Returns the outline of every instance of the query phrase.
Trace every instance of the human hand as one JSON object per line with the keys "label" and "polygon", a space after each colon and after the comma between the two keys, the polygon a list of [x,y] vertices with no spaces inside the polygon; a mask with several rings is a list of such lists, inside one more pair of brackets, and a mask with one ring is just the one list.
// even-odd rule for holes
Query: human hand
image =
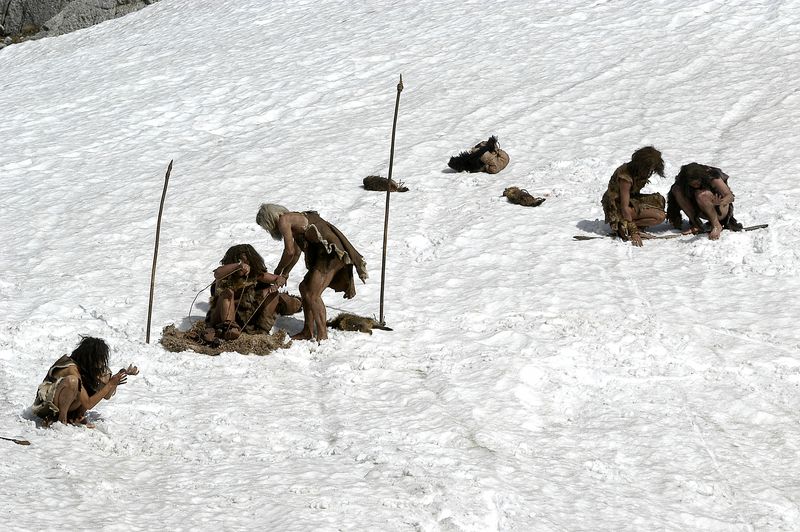
{"label": "human hand", "polygon": [[127,379],[127,375],[126,370],[122,369],[114,375],[109,379],[109,382],[115,389],[118,385],[125,384]]}
{"label": "human hand", "polygon": [[275,281],[275,285],[277,285],[277,287],[282,287],[286,285],[287,279],[286,277],[282,275],[278,275],[277,279]]}
{"label": "human hand", "polygon": [[643,247],[642,238],[640,234],[641,233],[635,233],[630,236],[631,244],[636,247]]}
{"label": "human hand", "polygon": [[250,265],[244,262],[240,262],[240,269],[241,272],[244,276],[248,276],[250,272]]}
{"label": "human hand", "polygon": [[131,364],[127,367],[119,371],[123,371],[128,375],[138,375],[139,372],[138,367]]}

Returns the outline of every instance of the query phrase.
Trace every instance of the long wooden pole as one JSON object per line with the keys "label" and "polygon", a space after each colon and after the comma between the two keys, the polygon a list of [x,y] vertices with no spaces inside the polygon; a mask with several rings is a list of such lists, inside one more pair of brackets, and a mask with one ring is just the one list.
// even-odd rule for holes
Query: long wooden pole
{"label": "long wooden pole", "polygon": [[166,172],[164,184],[157,221],[154,252],[151,274],[149,300],[146,333],[146,343],[150,343],[151,320],[154,294],[156,268],[160,233],[161,224],[166,193],[170,175],[172,168],[173,160],[171,160]]}
{"label": "long wooden pole", "polygon": [[384,312],[385,274],[388,232],[389,208],[391,189],[390,185],[392,181],[393,161],[394,154],[396,129],[400,99],[400,95],[404,87],[403,84],[402,75],[400,75],[400,80],[397,86],[397,93],[392,130],[390,155],[386,196],[382,259],[380,301],[379,324],[385,327]]}

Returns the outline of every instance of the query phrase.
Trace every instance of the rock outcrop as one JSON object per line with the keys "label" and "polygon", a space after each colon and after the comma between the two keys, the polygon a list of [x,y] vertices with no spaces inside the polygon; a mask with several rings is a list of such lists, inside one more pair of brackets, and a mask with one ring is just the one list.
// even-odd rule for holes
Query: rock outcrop
{"label": "rock outcrop", "polygon": [[0,46],[24,40],[61,35],[130,13],[158,1],[159,0],[0,0]]}

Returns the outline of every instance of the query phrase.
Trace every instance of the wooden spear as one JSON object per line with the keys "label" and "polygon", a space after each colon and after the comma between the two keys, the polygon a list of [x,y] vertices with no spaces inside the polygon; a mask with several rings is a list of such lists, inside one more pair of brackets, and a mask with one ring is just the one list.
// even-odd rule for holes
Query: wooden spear
{"label": "wooden spear", "polygon": [[24,445],[26,446],[31,444],[28,440],[5,437],[0,436],[0,440],[3,440],[10,441],[16,444],[20,445]]}
{"label": "wooden spear", "polygon": [[151,322],[153,302],[157,259],[158,252],[161,223],[165,198],[169,179],[173,163],[172,159],[166,172],[164,184],[157,221],[155,240],[155,244],[151,276],[146,333],[146,343],[150,344],[150,338]]}
{"label": "wooden spear", "polygon": [[384,313],[385,270],[386,262],[389,213],[389,208],[391,189],[390,185],[392,181],[393,160],[395,145],[395,137],[399,106],[400,99],[400,95],[404,87],[403,85],[402,74],[397,87],[397,93],[392,130],[388,178],[386,196],[382,259],[379,322],[380,326],[385,326]]}

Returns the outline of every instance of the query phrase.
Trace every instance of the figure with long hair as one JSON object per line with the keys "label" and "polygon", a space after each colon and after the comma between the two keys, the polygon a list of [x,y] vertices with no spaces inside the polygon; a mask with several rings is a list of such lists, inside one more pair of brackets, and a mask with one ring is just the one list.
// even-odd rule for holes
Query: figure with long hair
{"label": "figure with long hair", "polygon": [[277,283],[281,286],[286,283],[289,274],[303,253],[307,272],[299,285],[304,317],[304,328],[292,339],[327,339],[326,309],[321,296],[326,287],[338,292],[343,292],[346,299],[354,297],[356,292],[353,272],[354,268],[363,283],[367,279],[366,263],[362,256],[337,227],[322,219],[316,211],[293,212],[278,204],[262,204],[255,221],[276,240],[283,240],[284,250],[274,273],[280,277]]}
{"label": "figure with long hair", "polygon": [[88,336],[82,338],[75,350],[69,355],[62,356],[52,365],[39,388],[31,411],[43,420],[47,426],[57,420],[64,424],[90,424],[86,422],[85,414],[103,399],[111,399],[119,385],[124,384],[128,375],[138,375],[138,369],[131,365],[112,375],[108,365],[109,348],[104,340]]}
{"label": "figure with long hair", "polygon": [[667,209],[667,217],[675,229],[682,229],[683,222],[681,210],[689,217],[690,227],[687,233],[697,234],[703,230],[703,219],[708,220],[710,226],[709,239],[718,240],[723,229],[742,231],[742,225],[733,217],[734,201],[735,197],[727,184],[729,176],[718,168],[693,162],[682,166],[668,194]]}
{"label": "figure with long hair", "polygon": [[642,238],[640,231],[663,222],[665,218],[665,198],[659,193],[644,194],[641,192],[653,174],[664,175],[664,163],[660,152],[650,145],[637,150],[633,153],[630,161],[621,165],[614,171],[602,200],[606,223],[610,225],[613,232],[623,240],[630,240],[633,246],[642,247]]}
{"label": "figure with long hair", "polygon": [[215,281],[213,285],[209,311],[206,317],[207,328],[203,338],[207,341],[211,341],[218,336],[226,340],[236,340],[240,335],[244,325],[252,325],[253,329],[268,333],[275,321],[275,315],[281,300],[277,292],[278,286],[277,282],[280,276],[269,272],[262,257],[250,244],[237,244],[228,249],[220,262],[220,266],[213,271]]}

